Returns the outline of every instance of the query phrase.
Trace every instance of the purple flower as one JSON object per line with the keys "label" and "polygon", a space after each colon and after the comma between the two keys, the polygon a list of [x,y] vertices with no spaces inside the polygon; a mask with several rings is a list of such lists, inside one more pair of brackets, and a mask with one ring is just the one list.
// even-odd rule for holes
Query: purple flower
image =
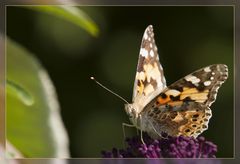
{"label": "purple flower", "polygon": [[206,141],[204,137],[201,136],[197,138],[180,136],[178,137],[171,137],[169,136],[165,138],[159,139],[152,139],[151,137],[144,133],[143,135],[143,139],[146,145],[144,145],[141,141],[140,137],[138,136],[130,138],[126,138],[126,141],[127,145],[126,149],[121,149],[113,148],[112,151],[102,151],[102,156],[105,158],[136,158],[134,157],[141,158],[215,158],[216,156],[215,155],[217,151],[217,146],[211,142],[210,141]]}

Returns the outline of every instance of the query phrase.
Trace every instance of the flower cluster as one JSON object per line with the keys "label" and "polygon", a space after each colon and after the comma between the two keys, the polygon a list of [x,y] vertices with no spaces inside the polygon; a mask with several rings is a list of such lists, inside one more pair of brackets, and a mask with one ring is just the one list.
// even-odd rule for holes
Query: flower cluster
{"label": "flower cluster", "polygon": [[203,136],[197,138],[180,136],[178,137],[170,137],[159,139],[153,139],[146,134],[144,134],[143,137],[145,144],[142,143],[140,137],[138,136],[131,138],[127,138],[126,141],[127,145],[126,149],[119,149],[113,148],[112,151],[102,151],[102,156],[105,158],[161,158],[215,158],[216,156],[215,155],[217,151],[217,146],[211,142],[210,141],[206,141],[204,137],[201,137]]}

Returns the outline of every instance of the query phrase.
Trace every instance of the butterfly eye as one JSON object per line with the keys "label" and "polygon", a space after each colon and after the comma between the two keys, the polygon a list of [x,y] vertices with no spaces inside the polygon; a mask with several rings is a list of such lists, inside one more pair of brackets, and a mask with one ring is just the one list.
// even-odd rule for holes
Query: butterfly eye
{"label": "butterfly eye", "polygon": [[131,113],[135,113],[136,110],[132,107],[131,110],[130,108]]}
{"label": "butterfly eye", "polygon": [[135,116],[136,112],[136,110],[132,107],[130,108],[129,109],[129,117],[132,118]]}

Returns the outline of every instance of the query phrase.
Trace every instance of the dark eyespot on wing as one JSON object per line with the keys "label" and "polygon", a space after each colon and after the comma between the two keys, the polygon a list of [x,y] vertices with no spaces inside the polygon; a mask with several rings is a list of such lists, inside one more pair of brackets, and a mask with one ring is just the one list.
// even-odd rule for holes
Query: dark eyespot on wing
{"label": "dark eyespot on wing", "polygon": [[164,99],[168,97],[167,96],[165,93],[161,93],[160,96],[160,97]]}
{"label": "dark eyespot on wing", "polygon": [[184,102],[191,101],[192,100],[188,95],[187,97],[183,99]]}
{"label": "dark eyespot on wing", "polygon": [[179,101],[180,100],[180,96],[181,95],[177,96],[170,95],[170,99],[173,101]]}

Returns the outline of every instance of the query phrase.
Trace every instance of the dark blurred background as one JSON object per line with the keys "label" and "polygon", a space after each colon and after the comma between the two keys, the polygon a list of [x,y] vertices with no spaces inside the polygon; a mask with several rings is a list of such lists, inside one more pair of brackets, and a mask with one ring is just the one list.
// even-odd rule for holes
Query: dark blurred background
{"label": "dark blurred background", "polygon": [[[55,86],[61,108],[61,115],[69,136],[71,157],[100,157],[101,150],[109,150],[113,147],[123,147],[123,141],[122,122],[129,122],[125,112],[123,102],[95,84],[89,77],[94,76],[105,85],[131,102],[133,86],[141,41],[144,30],[150,24],[154,26],[155,38],[159,51],[160,59],[164,69],[168,85],[199,68],[212,64],[221,63],[227,64],[229,68],[229,77],[225,84],[220,88],[216,102],[212,106],[213,116],[209,124],[209,129],[201,135],[218,145],[218,152],[217,156],[222,158],[233,157],[234,135],[233,81],[233,31],[233,6],[190,6],[186,7],[182,6],[177,7],[171,6],[121,7],[107,6],[86,6],[78,8],[85,12],[96,22],[100,29],[99,37],[93,37],[73,24],[46,14],[40,13],[20,7],[7,6],[7,36],[16,41],[32,52],[40,61],[48,72]],[[135,135],[136,131],[127,127],[127,136]]]}

